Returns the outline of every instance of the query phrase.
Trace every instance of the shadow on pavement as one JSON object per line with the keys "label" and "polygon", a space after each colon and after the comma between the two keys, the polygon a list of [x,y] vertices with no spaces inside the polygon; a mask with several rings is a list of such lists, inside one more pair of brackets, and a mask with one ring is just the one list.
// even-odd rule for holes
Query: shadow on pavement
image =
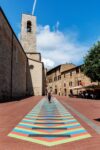
{"label": "shadow on pavement", "polygon": [[95,121],[100,122],[100,118],[96,118],[98,119],[94,119]]}

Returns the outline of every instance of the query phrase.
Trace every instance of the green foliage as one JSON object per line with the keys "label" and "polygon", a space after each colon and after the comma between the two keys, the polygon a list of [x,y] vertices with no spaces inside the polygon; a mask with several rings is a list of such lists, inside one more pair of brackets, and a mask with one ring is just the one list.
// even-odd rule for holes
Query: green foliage
{"label": "green foliage", "polygon": [[100,42],[96,42],[98,43],[96,44],[90,49],[88,53],[84,59],[84,63],[83,70],[84,74],[90,78],[92,82],[93,80],[95,82],[96,81],[100,82]]}

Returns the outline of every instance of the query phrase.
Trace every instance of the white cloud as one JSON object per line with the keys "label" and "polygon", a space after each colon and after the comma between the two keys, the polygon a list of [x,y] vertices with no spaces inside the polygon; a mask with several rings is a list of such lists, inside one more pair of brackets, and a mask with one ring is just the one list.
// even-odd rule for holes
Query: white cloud
{"label": "white cloud", "polygon": [[55,63],[55,62],[50,59],[42,58],[42,62],[43,61],[45,66],[49,69],[54,67]]}
{"label": "white cloud", "polygon": [[53,31],[51,30],[49,25],[41,26],[40,24],[37,28],[37,47],[38,51],[42,53],[43,59],[44,64],[45,62],[46,67],[47,67],[51,68],[57,65],[64,63],[69,63],[80,64],[78,63],[82,62],[83,58],[86,53],[88,49],[88,47],[84,45],[81,45],[77,40],[77,34],[75,33],[70,32],[64,33],[58,30],[59,24],[59,22],[58,22],[55,27],[57,28]]}

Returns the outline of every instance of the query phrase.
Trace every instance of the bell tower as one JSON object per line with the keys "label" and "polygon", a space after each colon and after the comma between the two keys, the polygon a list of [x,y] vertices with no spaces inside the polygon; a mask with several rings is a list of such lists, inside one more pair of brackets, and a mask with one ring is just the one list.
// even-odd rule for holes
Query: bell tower
{"label": "bell tower", "polygon": [[22,18],[21,31],[21,40],[20,38],[21,42],[21,43],[23,47],[26,54],[29,53],[36,53],[36,17],[32,15],[24,14],[22,14]]}
{"label": "bell tower", "polygon": [[27,68],[27,72],[29,71],[29,73],[27,73],[27,87],[29,87],[26,89],[30,89],[27,91],[31,94],[29,95],[42,95],[44,91],[44,65],[41,61],[41,53],[37,52],[36,41],[36,16],[35,18],[34,13],[36,5],[37,0],[34,0],[33,8],[32,11],[32,15],[30,14],[22,14],[21,32],[21,35],[20,40],[27,57],[28,63]]}

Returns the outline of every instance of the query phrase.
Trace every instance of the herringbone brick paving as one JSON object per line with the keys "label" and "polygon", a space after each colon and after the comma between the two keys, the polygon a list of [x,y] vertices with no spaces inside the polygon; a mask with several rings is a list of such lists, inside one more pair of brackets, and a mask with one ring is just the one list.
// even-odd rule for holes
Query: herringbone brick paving
{"label": "herringbone brick paving", "polygon": [[[0,150],[31,150],[35,149],[40,150],[45,150],[49,149],[56,150],[64,150],[68,149],[73,150],[89,150],[87,149],[95,150],[99,150],[100,144],[100,135],[98,134],[83,121],[75,114],[69,110],[70,112],[82,125],[92,136],[91,138],[81,140],[72,142],[70,143],[63,144],[56,146],[58,145],[51,147],[48,148],[48,147],[33,143],[12,138],[7,136],[12,130],[24,117],[24,116],[28,114],[37,103],[38,102],[40,101],[42,97],[30,97],[32,98],[24,99],[21,101],[17,101],[8,103],[0,104]],[[92,120],[98,117],[99,117],[100,111],[99,113],[100,109],[97,109],[100,105],[99,101],[94,101],[94,103],[93,105],[93,101],[89,101],[88,104],[86,100],[84,101],[80,99],[68,99],[65,97],[57,97],[62,104],[62,101],[66,102],[79,111],[85,115]],[[93,112],[88,114],[88,113],[89,110]],[[81,108],[79,107],[84,106]],[[95,121],[94,121],[95,123],[97,122]],[[83,102],[83,106],[82,104]],[[85,106],[85,110],[84,108]],[[96,112],[97,110],[97,114]],[[99,124],[98,122],[97,124]],[[96,113],[93,113],[94,112]]]}

